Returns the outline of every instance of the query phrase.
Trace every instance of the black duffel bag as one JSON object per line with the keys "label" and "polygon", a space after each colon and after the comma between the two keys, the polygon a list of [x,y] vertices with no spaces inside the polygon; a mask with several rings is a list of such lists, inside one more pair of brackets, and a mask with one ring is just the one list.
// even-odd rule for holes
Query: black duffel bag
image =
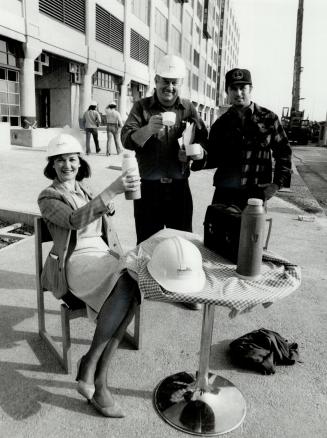
{"label": "black duffel bag", "polygon": [[204,245],[208,248],[216,252],[225,258],[236,264],[237,260],[241,222],[241,216],[242,210],[238,207],[234,205],[216,204],[212,204],[207,207],[204,223]]}

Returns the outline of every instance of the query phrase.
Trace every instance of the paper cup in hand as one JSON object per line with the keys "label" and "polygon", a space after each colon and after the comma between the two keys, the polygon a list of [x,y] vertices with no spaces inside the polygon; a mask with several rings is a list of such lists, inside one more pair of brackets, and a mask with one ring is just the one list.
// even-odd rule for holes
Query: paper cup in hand
{"label": "paper cup in hand", "polygon": [[191,144],[185,145],[186,155],[189,156],[193,156],[201,154],[201,145],[197,143],[195,143]]}
{"label": "paper cup in hand", "polygon": [[176,113],[174,112],[165,112],[163,113],[162,114],[162,123],[166,126],[171,126],[175,125],[176,119]]}

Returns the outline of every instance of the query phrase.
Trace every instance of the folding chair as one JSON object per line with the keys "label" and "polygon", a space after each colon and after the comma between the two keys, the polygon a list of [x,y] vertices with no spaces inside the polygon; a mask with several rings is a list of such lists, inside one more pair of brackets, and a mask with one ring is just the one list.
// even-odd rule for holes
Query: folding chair
{"label": "folding chair", "polygon": [[[71,347],[70,320],[87,316],[85,303],[69,292],[62,297],[62,302],[60,307],[61,319],[62,343],[62,352],[57,343],[46,329],[45,318],[45,312],[44,293],[46,292],[41,285],[41,277],[43,266],[43,243],[53,240],[44,221],[41,217],[36,217],[34,221],[35,237],[36,284],[37,294],[38,323],[39,335],[45,342],[51,351],[64,369],[67,374],[70,374],[72,370],[71,359]],[[132,344],[135,349],[141,349],[142,335],[141,331],[142,319],[142,310],[141,305],[136,307],[136,312],[134,318],[134,333],[132,334],[127,330],[125,334],[125,339]]]}

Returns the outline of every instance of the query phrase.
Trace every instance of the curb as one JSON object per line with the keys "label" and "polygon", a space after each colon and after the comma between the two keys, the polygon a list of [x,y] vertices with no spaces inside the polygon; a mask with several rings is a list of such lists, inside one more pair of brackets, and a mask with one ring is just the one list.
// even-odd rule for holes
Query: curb
{"label": "curb", "polygon": [[1,209],[0,207],[0,218],[5,221],[10,223],[21,222],[34,228],[34,218],[36,217],[40,217],[40,215],[35,213],[13,210]]}
{"label": "curb", "polygon": [[295,166],[293,166],[293,170],[291,182],[291,191],[287,192],[286,191],[278,192],[277,196],[283,199],[309,213],[320,214],[325,214],[323,209],[313,195],[309,189],[301,176],[298,171],[295,164]]}

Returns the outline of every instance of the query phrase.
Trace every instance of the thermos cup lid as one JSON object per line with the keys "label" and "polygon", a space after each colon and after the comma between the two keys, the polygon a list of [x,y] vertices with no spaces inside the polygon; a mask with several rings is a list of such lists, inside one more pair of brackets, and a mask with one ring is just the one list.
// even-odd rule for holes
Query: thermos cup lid
{"label": "thermos cup lid", "polygon": [[257,206],[262,206],[263,204],[263,203],[262,199],[254,198],[249,198],[248,201],[248,205]]}

